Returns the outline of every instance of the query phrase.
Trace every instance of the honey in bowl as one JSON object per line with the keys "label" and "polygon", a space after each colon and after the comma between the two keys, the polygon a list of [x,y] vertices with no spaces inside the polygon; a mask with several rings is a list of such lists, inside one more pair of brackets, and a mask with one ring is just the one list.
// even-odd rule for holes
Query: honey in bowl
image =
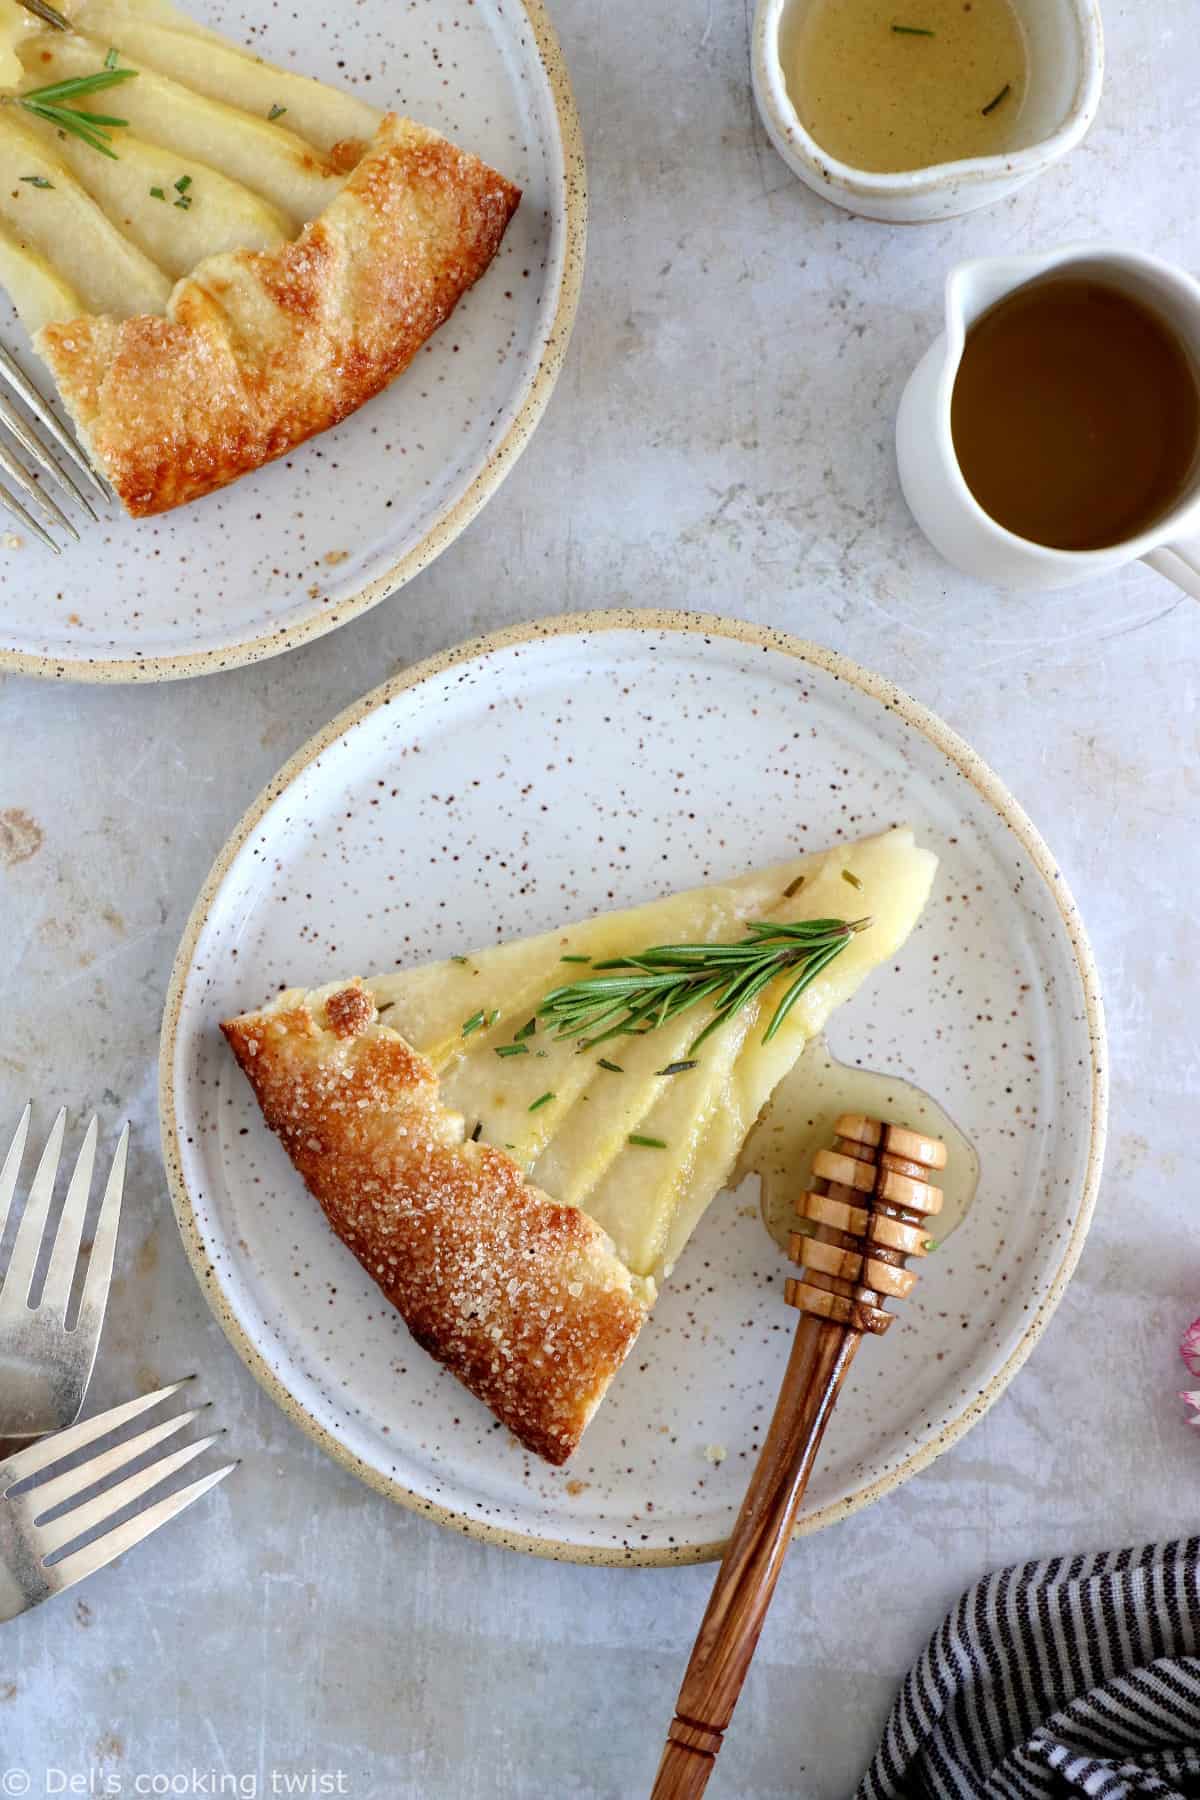
{"label": "honey in bowl", "polygon": [[951,423],[955,453],[962,473],[978,504],[999,524],[1026,540],[1064,551],[1094,551],[1134,538],[1163,518],[1184,495],[1200,454],[1200,391],[1192,359],[1175,330],[1161,315],[1129,292],[1082,275],[1068,275],[1027,283],[983,314],[968,333],[952,396]]}
{"label": "honey in bowl", "polygon": [[779,49],[790,96],[798,114],[817,143],[832,156],[860,170],[891,173],[1001,153],[1010,148],[1026,92],[1028,63],[1024,32],[1010,0],[796,0],[786,15]]}

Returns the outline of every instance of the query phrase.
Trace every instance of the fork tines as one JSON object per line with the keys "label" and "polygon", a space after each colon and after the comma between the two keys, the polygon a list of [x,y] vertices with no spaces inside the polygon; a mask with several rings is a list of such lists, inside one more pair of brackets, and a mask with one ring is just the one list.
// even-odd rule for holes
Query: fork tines
{"label": "fork tines", "polygon": [[104,1567],[198,1500],[238,1465],[233,1460],[121,1517],[209,1449],[223,1433],[218,1430],[159,1454],[139,1468],[134,1466],[196,1420],[205,1407],[192,1407],[80,1459],[59,1473],[48,1473],[114,1434],[146,1411],[179,1392],[191,1376],[75,1425],[0,1462],[0,1516],[0,1555],[0,1620],[24,1610]]}
{"label": "fork tines", "polygon": [[[63,1146],[66,1109],[56,1117],[29,1188],[0,1285],[0,1363],[5,1375],[0,1387],[0,1437],[38,1435],[71,1424],[81,1408],[96,1358],[112,1272],[128,1153],[128,1126],[118,1141],[101,1200],[76,1314],[68,1323],[96,1159],[98,1126],[93,1116],[84,1136],[51,1237],[50,1214]],[[0,1241],[4,1240],[29,1133],[31,1106],[26,1107],[0,1170]],[[31,1304],[37,1273],[46,1252],[49,1258],[36,1307]]]}
{"label": "fork tines", "polygon": [[54,455],[11,399],[0,392],[0,422],[30,462],[41,472],[49,486],[37,480],[26,464],[0,441],[0,471],[25,499],[21,500],[0,480],[0,504],[58,555],[60,547],[23,501],[38,507],[51,524],[69,533],[77,542],[80,534],[54,493],[68,504],[79,505],[94,523],[100,516],[75,475],[81,475],[106,500],[107,490],[49,405],[7,349],[0,345],[0,380],[20,399],[53,445]]}

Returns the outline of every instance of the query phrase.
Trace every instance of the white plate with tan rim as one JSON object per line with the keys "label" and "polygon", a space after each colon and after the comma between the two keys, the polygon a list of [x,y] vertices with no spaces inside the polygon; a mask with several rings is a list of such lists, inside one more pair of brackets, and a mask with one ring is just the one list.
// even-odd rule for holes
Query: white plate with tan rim
{"label": "white plate with tan rim", "polygon": [[[56,558],[19,529],[0,532],[0,670],[79,680],[160,680],[215,671],[277,654],[334,628],[396,590],[449,545],[498,486],[539,419],[561,367],[579,293],[586,227],[586,187],[579,125],[560,51],[541,0],[359,0],[349,9],[304,0],[263,15],[238,0],[183,0],[195,17],[266,57],[410,114],[480,155],[520,185],[524,196],[492,266],[401,378],[341,425],[221,492],[157,518],[131,522],[113,502],[103,524]],[[0,341],[15,350],[48,393],[50,380],[0,294]]]}
{"label": "white plate with tan rim", "polygon": [[859,1359],[807,1498],[802,1530],[829,1523],[893,1487],[958,1437],[1003,1389],[1038,1337],[1076,1261],[1095,1199],[1107,1112],[1103,1027],[1092,952],[1050,853],[1002,784],[946,726],[877,676],[788,636],[701,615],[615,612],[549,620],[475,641],[411,669],[340,716],[281,771],[234,831],[193,909],[171,982],[159,1071],[164,1147],[180,1229],[204,1291],[240,1355],[287,1413],[372,1486],[436,1519],[517,1548],[578,1561],[652,1563],[711,1557],[729,1530],[781,1378],[795,1317],[782,1300],[787,1265],[742,1191],[713,1203],[571,1463],[556,1471],[525,1454],[459,1384],[424,1355],[329,1228],[260,1118],[216,1026],[279,989],[439,957],[721,877],[904,820],[943,858],[933,899],[904,953],[833,1020],[832,1047],[842,1058],[913,1077],[942,1101],[979,1149],[983,1175],[974,1207],[933,1258],[879,1355]]}

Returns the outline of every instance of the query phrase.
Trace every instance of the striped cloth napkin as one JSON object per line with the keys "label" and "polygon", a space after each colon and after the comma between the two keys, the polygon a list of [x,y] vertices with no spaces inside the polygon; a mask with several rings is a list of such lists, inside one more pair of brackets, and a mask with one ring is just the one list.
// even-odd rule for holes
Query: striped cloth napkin
{"label": "striped cloth napkin", "polygon": [[1163,1545],[1032,1563],[993,1573],[962,1597],[907,1676],[856,1800],[1062,1800],[1081,1795],[1093,1800],[1200,1800],[1200,1537]]}

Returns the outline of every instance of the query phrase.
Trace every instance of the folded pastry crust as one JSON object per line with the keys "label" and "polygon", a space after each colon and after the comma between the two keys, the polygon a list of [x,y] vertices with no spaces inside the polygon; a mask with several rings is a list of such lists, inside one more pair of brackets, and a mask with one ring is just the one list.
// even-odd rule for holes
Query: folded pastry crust
{"label": "folded pastry crust", "polygon": [[441,1103],[433,1069],[397,1032],[380,1023],[374,1001],[360,980],[308,992],[290,989],[265,1008],[225,1023],[222,1028],[264,1112],[336,1232],[402,1314],[416,1341],[457,1375],[529,1449],[557,1465],[571,1454],[654,1303],[655,1283],[631,1274],[600,1227],[579,1209],[559,1204],[528,1182],[513,1159],[497,1148],[465,1139],[463,1118]]}
{"label": "folded pastry crust", "polygon": [[292,242],[263,251],[242,250],[208,257],[173,288],[165,317],[141,315],[123,320],[91,314],[42,327],[34,345],[50,367],[82,441],[131,514],[141,517],[174,507],[227,484],[340,421],[398,376],[488,266],[520,198],[519,190],[489,166],[423,125],[389,114],[336,197]]}

